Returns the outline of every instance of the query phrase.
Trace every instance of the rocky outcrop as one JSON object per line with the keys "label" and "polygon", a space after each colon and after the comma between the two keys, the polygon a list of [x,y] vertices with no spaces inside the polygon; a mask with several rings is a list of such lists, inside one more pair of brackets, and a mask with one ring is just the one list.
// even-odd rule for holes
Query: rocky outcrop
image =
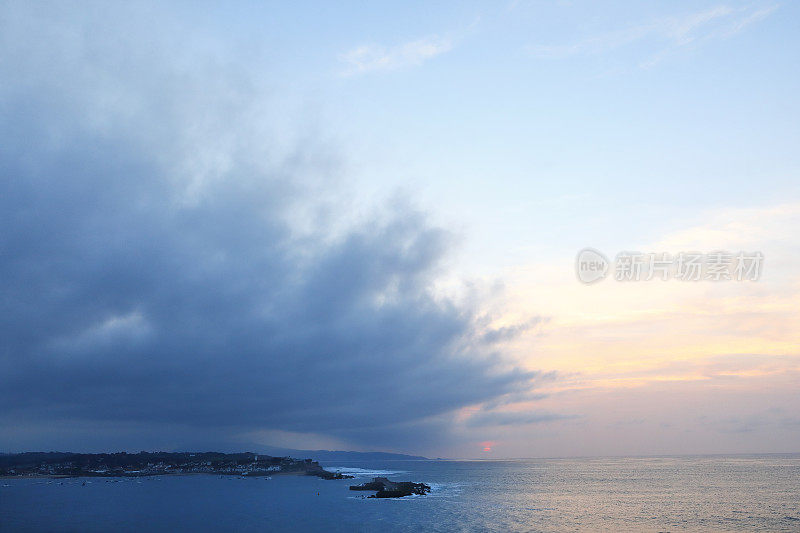
{"label": "rocky outcrop", "polygon": [[376,494],[369,496],[371,498],[394,498],[415,495],[423,495],[428,493],[432,489],[427,484],[411,482],[395,482],[383,477],[375,477],[372,482],[368,482],[357,485],[350,486],[350,490],[359,491],[376,491]]}
{"label": "rocky outcrop", "polygon": [[308,471],[305,474],[314,476],[328,480],[347,479],[351,479],[355,476],[339,473],[341,472],[332,472],[322,469],[318,470]]}

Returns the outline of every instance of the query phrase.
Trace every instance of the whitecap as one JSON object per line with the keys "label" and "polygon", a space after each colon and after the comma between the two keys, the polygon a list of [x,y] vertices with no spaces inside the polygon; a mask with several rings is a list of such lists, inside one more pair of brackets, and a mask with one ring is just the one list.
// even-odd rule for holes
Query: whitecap
{"label": "whitecap", "polygon": [[357,477],[386,477],[392,475],[406,473],[406,471],[390,470],[386,470],[364,469],[352,467],[326,467],[325,469],[329,471],[350,475]]}

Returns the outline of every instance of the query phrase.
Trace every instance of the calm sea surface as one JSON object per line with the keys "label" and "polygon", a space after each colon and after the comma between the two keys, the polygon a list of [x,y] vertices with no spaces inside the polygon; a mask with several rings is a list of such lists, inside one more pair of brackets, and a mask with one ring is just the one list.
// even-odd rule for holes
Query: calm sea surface
{"label": "calm sea surface", "polygon": [[[168,476],[139,479],[0,479],[0,531],[14,531],[414,531],[800,531],[800,455],[566,459],[501,461],[392,461],[324,464],[357,473],[357,480],[326,481],[310,477],[237,478],[208,475]],[[349,484],[382,474],[397,480],[425,481],[434,487],[431,495],[392,500],[362,499],[362,493],[348,491]]]}

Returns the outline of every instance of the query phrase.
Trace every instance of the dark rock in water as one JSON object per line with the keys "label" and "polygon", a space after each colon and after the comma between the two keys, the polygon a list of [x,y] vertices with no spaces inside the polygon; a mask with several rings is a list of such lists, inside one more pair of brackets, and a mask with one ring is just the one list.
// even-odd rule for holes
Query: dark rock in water
{"label": "dark rock in water", "polygon": [[333,472],[325,470],[315,461],[307,460],[304,466],[306,475],[315,476],[326,480],[347,479],[352,479],[354,476],[343,474],[339,472]]}
{"label": "dark rock in water", "polygon": [[369,496],[371,498],[394,498],[412,495],[423,495],[428,493],[432,489],[427,484],[410,482],[397,482],[391,481],[384,477],[375,477],[372,482],[368,482],[358,485],[350,486],[350,490],[363,491],[376,491],[376,494]]}
{"label": "dark rock in water", "polygon": [[324,470],[320,470],[322,471],[308,472],[307,474],[322,478],[327,480],[348,479],[354,478],[354,476],[340,473],[341,472],[332,472]]}
{"label": "dark rock in water", "polygon": [[367,482],[357,485],[350,486],[350,490],[363,491],[378,491],[384,489],[384,484],[380,481],[376,481],[382,478],[373,478],[376,480],[372,482]]}

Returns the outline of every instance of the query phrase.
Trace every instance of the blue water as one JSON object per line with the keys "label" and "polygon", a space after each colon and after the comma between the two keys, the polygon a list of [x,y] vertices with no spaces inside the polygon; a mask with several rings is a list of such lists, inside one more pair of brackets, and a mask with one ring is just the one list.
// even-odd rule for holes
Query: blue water
{"label": "blue water", "polygon": [[[252,479],[206,475],[166,476],[141,479],[0,479],[0,530],[11,531],[445,531],[800,531],[800,455],[567,459],[502,461],[393,461],[325,464],[329,467],[359,468],[360,479],[327,481],[309,477],[279,476]],[[397,480],[425,481],[433,486],[432,494],[396,500],[361,499],[362,493],[347,490],[349,485],[375,475],[386,475]]]}

